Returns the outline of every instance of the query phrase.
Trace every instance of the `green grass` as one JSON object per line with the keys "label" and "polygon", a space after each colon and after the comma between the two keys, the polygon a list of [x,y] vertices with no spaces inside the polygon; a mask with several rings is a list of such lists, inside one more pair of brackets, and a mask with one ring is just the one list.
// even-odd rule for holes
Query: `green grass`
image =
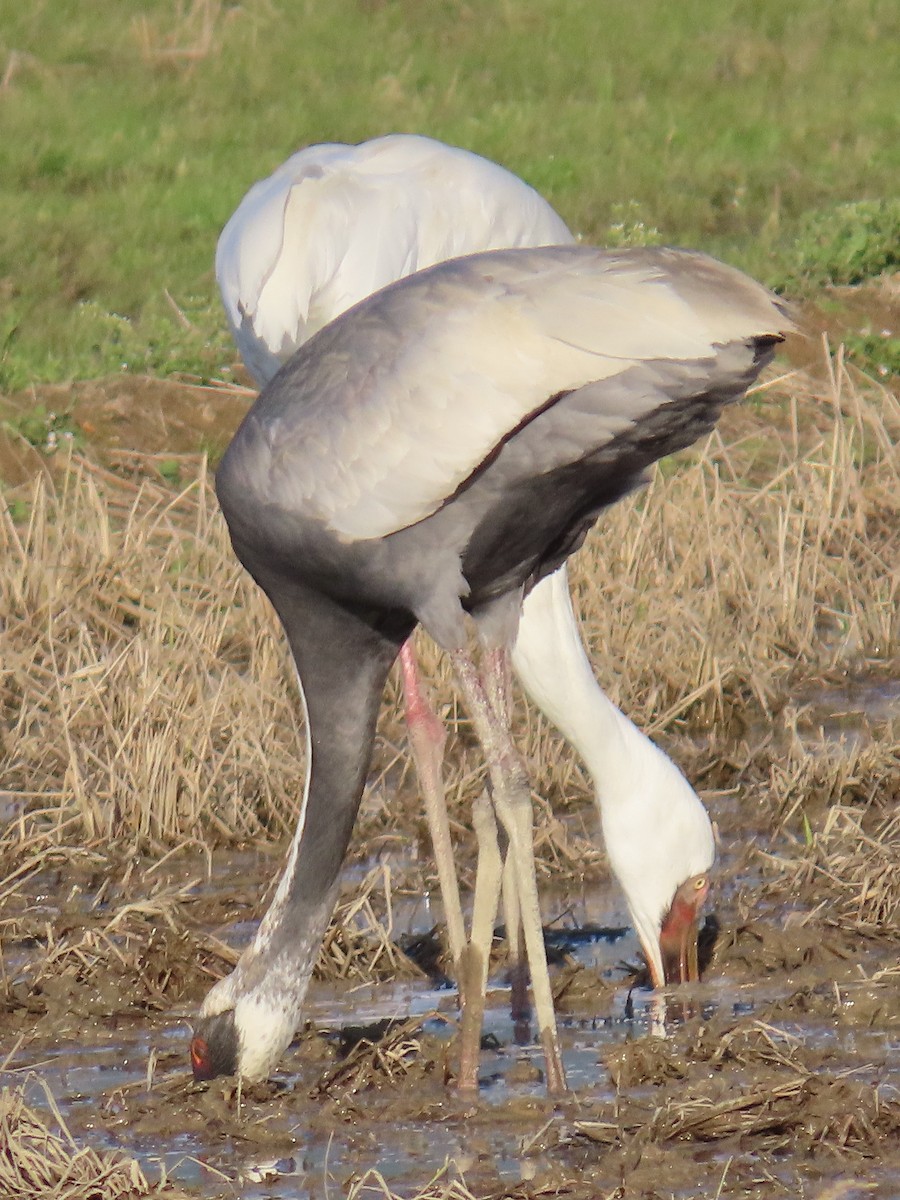
{"label": "green grass", "polygon": [[[257,0],[222,8],[211,0],[22,4],[0,0],[0,68],[7,76],[0,98],[0,387],[128,370],[218,374],[233,358],[216,300],[212,264],[217,233],[249,185],[303,144],[325,140],[354,141],[396,130],[424,132],[502,161],[545,193],[571,225],[588,240],[621,240],[622,225],[713,251],[771,282],[821,277],[821,271],[797,269],[793,245],[811,219],[844,203],[893,197],[900,172],[900,134],[893,49],[900,41],[900,18],[894,0],[753,0],[620,3],[612,0],[489,0],[479,5],[411,0],[312,0],[297,6]],[[166,290],[191,323],[178,318]]]}
{"label": "green grass", "polygon": [[827,210],[810,213],[801,221],[782,285],[788,288],[819,285],[824,283],[855,284],[885,272],[900,270],[900,197],[879,201],[861,201],[838,205]]}

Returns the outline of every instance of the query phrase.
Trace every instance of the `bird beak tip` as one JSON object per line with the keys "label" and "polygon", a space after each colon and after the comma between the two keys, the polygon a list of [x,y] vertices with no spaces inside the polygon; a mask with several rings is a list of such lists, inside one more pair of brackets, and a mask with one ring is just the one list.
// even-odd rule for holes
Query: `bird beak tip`
{"label": "bird beak tip", "polygon": [[693,876],[677,889],[672,904],[660,930],[659,947],[666,984],[697,983],[700,979],[698,953],[699,916],[709,891],[708,876]]}

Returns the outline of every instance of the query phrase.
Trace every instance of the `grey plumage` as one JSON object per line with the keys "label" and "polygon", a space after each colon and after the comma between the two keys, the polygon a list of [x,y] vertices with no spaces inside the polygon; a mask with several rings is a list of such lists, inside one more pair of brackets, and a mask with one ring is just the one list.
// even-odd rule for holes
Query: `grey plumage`
{"label": "grey plumage", "polygon": [[640,483],[649,464],[694,440],[713,425],[723,405],[743,394],[791,323],[782,302],[745,276],[702,255],[664,248],[611,252],[568,246],[492,252],[452,261],[402,280],[361,303],[314,335],[273,379],[243,421],[217,472],[217,492],[239,558],[270,597],[287,632],[306,702],[312,762],[297,835],[274,903],[235,972],[211,991],[197,1027],[201,1039],[222,1041],[221,1023],[237,1033],[234,1069],[252,1078],[270,1070],[296,1025],[312,961],[331,911],[339,871],[363,788],[383,681],[401,643],[419,621],[450,652],[466,646],[466,612],[500,645],[508,643],[525,591],[575,549],[601,510]]}
{"label": "grey plumage", "polygon": [[393,285],[339,318],[304,345],[263,392],[232,442],[218,474],[219,496],[233,532],[245,525],[255,546],[264,541],[268,557],[288,557],[327,594],[409,612],[444,646],[463,641],[459,600],[469,611],[532,581],[562,561],[600,509],[639,484],[649,463],[690,443],[712,426],[723,404],[745,392],[788,321],[780,302],[744,276],[702,255],[663,249],[610,253],[581,246],[494,252],[445,263]]}

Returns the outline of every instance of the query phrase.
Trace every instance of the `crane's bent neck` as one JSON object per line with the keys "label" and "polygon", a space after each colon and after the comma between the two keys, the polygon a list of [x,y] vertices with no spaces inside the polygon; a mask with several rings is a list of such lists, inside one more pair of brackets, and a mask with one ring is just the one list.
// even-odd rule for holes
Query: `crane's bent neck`
{"label": "crane's bent neck", "polygon": [[526,600],[512,661],[527,691],[550,720],[580,753],[592,776],[610,865],[620,884],[641,942],[660,979],[663,973],[659,947],[660,927],[678,886],[711,868],[715,854],[713,830],[701,801],[675,764],[606,698],[594,677],[581,640],[570,597],[564,568],[540,583]]}
{"label": "crane's bent neck", "polygon": [[645,764],[661,753],[606,696],[595,679],[578,628],[570,596],[565,565],[537,585],[525,601],[512,660],[516,672],[530,697],[581,757],[590,772],[601,808],[626,802]]}
{"label": "crane's bent neck", "polygon": [[249,1078],[263,1077],[288,1045],[298,1022],[306,988],[337,897],[340,871],[363,791],[373,745],[377,716],[386,675],[404,637],[381,635],[361,619],[315,593],[259,572],[255,576],[271,599],[285,629],[295,661],[307,730],[307,776],[295,833],[284,872],[255,937],[232,974],[213,988],[203,1007],[203,1016],[233,1007],[240,1041],[240,1073]]}
{"label": "crane's bent neck", "polygon": [[357,616],[316,593],[288,582],[261,580],[283,624],[296,665],[307,730],[307,779],[297,827],[285,870],[256,940],[295,946],[298,933],[306,934],[308,917],[330,896],[340,871],[361,798],[372,751],[377,716],[386,676],[404,637],[386,638]]}

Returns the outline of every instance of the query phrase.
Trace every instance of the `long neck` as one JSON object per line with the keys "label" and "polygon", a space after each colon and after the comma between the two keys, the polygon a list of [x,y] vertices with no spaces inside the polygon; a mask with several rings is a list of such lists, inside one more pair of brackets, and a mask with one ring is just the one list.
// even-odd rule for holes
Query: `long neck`
{"label": "long neck", "polygon": [[245,995],[258,989],[291,991],[298,1010],[336,899],[340,872],[360,802],[371,757],[377,716],[385,680],[403,637],[388,637],[374,631],[366,622],[316,594],[280,581],[261,580],[284,626],[296,665],[307,726],[307,777],[297,825],[287,863],[270,906],[235,973],[234,993]]}
{"label": "long neck", "polygon": [[675,764],[606,698],[593,676],[580,636],[571,604],[565,570],[561,570],[541,582],[526,601],[513,656],[514,666],[532,698],[583,758],[593,779],[609,863],[621,886],[645,951],[661,977],[658,941],[660,925],[677,887],[690,877],[710,870],[715,856],[713,830],[703,804]]}
{"label": "long neck", "polygon": [[645,763],[655,760],[660,752],[606,696],[593,675],[579,632],[570,597],[565,566],[543,580],[526,599],[511,661],[529,696],[579,754],[590,772],[601,808],[626,802]]}

